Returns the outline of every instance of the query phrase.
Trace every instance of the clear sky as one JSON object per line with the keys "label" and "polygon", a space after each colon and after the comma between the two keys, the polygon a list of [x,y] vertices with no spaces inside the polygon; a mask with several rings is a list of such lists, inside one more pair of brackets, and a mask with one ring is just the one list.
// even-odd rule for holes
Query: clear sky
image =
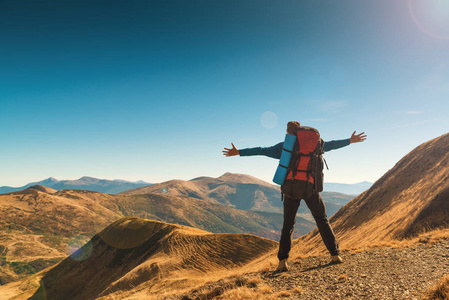
{"label": "clear sky", "polygon": [[154,183],[172,179],[190,179],[200,176],[219,176],[226,172],[249,174],[271,182],[278,161],[265,157],[225,158],[221,151],[232,142],[239,148],[274,145],[284,139],[286,123],[292,119],[319,129],[324,140],[348,138],[354,130],[367,132],[367,141],[325,154],[330,170],[325,172],[325,179],[330,182],[352,183],[377,180],[401,158],[419,144],[448,132],[449,90],[449,0],[282,0],[226,0],[153,1],[69,0],[46,1],[0,0],[0,185],[19,186],[51,176],[61,180],[89,176],[108,179],[143,180]]}

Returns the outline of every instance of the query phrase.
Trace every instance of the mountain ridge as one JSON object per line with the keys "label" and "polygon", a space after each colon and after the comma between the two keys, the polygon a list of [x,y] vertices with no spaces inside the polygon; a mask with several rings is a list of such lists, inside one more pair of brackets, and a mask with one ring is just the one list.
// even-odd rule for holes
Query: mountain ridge
{"label": "mountain ridge", "polygon": [[147,183],[143,181],[132,182],[118,179],[112,180],[102,179],[86,176],[81,177],[81,178],[73,180],[58,180],[54,177],[50,177],[41,181],[29,183],[21,187],[12,187],[4,186],[0,187],[0,194],[15,192],[23,190],[32,186],[39,185],[58,190],[69,189],[89,190],[99,192],[113,194],[117,194],[124,191],[145,186],[151,185],[151,183]]}
{"label": "mountain ridge", "polygon": [[[132,290],[142,285],[149,289],[155,294],[161,292],[177,281],[188,275],[188,282],[202,281],[204,276],[207,272],[225,272],[229,269],[239,268],[246,264],[259,258],[277,246],[276,242],[250,235],[236,234],[213,234],[193,228],[137,218],[127,217],[114,222],[97,235],[92,238],[91,242],[80,249],[70,257],[65,259],[55,267],[45,272],[40,282],[40,287],[30,299],[39,299],[44,294],[49,299],[91,299],[103,297],[113,297],[116,291],[127,291]],[[83,280],[73,280],[76,278],[83,278]],[[179,270],[189,270],[187,273]]]}
{"label": "mountain ridge", "polygon": [[[279,185],[271,184],[251,176],[244,174],[228,173],[216,178],[204,176],[195,178],[187,181],[183,180],[172,180],[156,184],[122,192],[121,195],[133,195],[149,193],[191,197],[204,200],[213,203],[219,203],[226,206],[244,210],[283,213],[283,204],[281,200],[281,194]],[[322,192],[321,194],[326,204],[328,215],[332,215],[345,204],[354,198],[354,196],[331,192]],[[313,218],[307,208],[304,205],[299,207],[299,215],[313,222]]]}

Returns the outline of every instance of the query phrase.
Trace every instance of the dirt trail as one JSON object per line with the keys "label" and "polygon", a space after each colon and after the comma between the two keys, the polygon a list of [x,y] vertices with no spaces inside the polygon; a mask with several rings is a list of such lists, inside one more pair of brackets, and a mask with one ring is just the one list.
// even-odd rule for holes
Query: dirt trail
{"label": "dirt trail", "polygon": [[[42,235],[35,235],[31,234],[21,235],[17,234],[12,238],[5,244],[10,254],[8,257],[8,261],[12,262],[15,261],[29,261],[39,259],[46,259],[58,257],[64,257],[66,253],[62,253],[55,249],[41,242]],[[15,255],[16,252],[20,252],[20,255]],[[39,251],[37,253],[36,249]]]}
{"label": "dirt trail", "polygon": [[[276,274],[270,271],[259,273],[245,274],[246,279],[257,278],[261,280],[257,287],[251,288],[257,291],[259,286],[266,285],[271,287],[273,295],[284,292],[282,299],[420,299],[423,292],[438,281],[442,276],[449,274],[449,237],[431,243],[423,242],[402,248],[375,248],[363,251],[343,252],[342,256],[345,262],[341,264],[329,264],[329,255],[324,255],[304,258],[292,261],[290,271]],[[207,293],[198,291],[194,293],[181,295],[170,299],[212,299],[215,297],[204,297]],[[207,290],[220,288],[229,289],[226,285],[229,281],[222,280],[208,285]],[[221,295],[213,295],[217,297]]]}

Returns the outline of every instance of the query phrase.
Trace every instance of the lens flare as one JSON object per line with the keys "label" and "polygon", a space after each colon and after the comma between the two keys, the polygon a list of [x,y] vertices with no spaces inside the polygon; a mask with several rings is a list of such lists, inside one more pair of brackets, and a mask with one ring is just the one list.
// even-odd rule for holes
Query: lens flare
{"label": "lens flare", "polygon": [[47,298],[45,284],[46,283],[42,280],[41,279],[39,283],[39,287],[38,289],[34,294],[32,297],[33,299],[46,300]]}
{"label": "lens flare", "polygon": [[93,247],[91,240],[86,236],[84,235],[79,235],[70,239],[67,246],[67,250],[70,257],[71,258],[77,261],[83,261],[87,259],[92,255]]}
{"label": "lens flare", "polygon": [[416,26],[422,31],[430,36],[438,39],[442,39],[449,40],[449,0],[408,0],[409,11],[412,19]]}
{"label": "lens flare", "polygon": [[156,227],[157,227],[156,223],[134,217],[126,217],[115,222],[109,226],[103,231],[99,235],[103,242],[104,242],[110,246],[119,249],[131,249],[139,246],[145,242],[157,231]]}
{"label": "lens flare", "polygon": [[275,127],[277,125],[278,117],[274,112],[268,111],[263,113],[260,119],[261,124],[264,128],[271,129]]}

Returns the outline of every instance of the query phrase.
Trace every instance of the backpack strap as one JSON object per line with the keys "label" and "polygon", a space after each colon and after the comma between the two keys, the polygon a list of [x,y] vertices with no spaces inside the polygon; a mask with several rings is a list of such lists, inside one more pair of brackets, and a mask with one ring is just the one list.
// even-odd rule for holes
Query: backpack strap
{"label": "backpack strap", "polygon": [[297,169],[300,161],[300,147],[298,139],[297,138],[294,147],[294,154],[293,152],[291,162],[294,164],[290,164],[290,166],[292,173],[292,179],[290,180],[294,181],[297,173]]}

